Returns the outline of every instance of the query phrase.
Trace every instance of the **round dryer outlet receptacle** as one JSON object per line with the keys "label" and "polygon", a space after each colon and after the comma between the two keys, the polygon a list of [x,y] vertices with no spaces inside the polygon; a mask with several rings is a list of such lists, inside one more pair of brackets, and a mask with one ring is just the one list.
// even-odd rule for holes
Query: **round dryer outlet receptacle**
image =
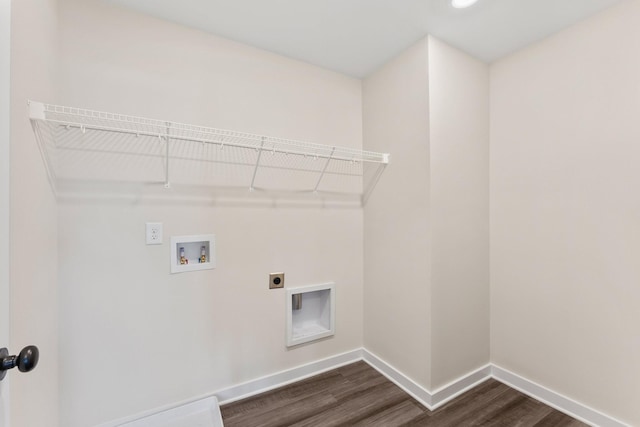
{"label": "round dryer outlet receptacle", "polygon": [[284,273],[271,273],[269,276],[269,289],[279,289],[284,287]]}

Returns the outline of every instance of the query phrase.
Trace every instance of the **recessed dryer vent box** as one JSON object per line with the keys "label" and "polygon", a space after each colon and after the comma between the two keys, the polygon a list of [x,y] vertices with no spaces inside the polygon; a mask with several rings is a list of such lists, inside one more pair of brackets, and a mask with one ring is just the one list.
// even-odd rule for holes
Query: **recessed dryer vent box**
{"label": "recessed dryer vent box", "polygon": [[287,288],[287,346],[293,346],[331,336],[335,334],[335,283],[293,288]]}
{"label": "recessed dryer vent box", "polygon": [[171,237],[171,273],[177,273],[200,270],[213,269],[216,267],[215,251],[215,236],[211,234],[203,235],[177,236]]}

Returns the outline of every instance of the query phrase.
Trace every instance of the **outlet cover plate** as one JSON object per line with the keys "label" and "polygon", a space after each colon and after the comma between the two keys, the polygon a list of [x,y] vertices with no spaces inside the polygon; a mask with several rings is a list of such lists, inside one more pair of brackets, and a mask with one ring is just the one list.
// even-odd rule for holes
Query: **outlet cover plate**
{"label": "outlet cover plate", "polygon": [[163,243],[163,232],[162,223],[157,222],[155,223],[146,223],[146,245],[158,245]]}

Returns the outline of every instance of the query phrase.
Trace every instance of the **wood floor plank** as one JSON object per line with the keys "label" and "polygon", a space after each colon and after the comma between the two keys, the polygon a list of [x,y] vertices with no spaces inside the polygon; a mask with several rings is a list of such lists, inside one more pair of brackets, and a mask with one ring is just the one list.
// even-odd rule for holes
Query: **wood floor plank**
{"label": "wood floor plank", "polygon": [[586,425],[493,379],[487,380],[432,412],[427,409],[365,362],[357,362],[257,396],[221,406],[225,427],[309,427],[354,426],[407,427],[411,426],[446,427],[488,426],[494,427],[582,427]]}
{"label": "wood floor plank", "polygon": [[486,408],[490,403],[496,400],[501,399],[504,394],[509,392],[509,387],[494,380],[487,380],[469,391],[449,402],[432,413],[430,412],[418,418],[408,425],[415,426],[426,425],[426,418],[432,418],[432,425],[436,425],[440,427],[456,427],[470,423],[472,419],[480,417],[485,411],[492,410],[492,407]]}
{"label": "wood floor plank", "polygon": [[229,418],[223,418],[225,427],[246,427],[251,426],[270,427],[291,426],[318,413],[322,413],[336,404],[335,398],[328,394],[321,393],[308,397],[297,400],[294,405],[291,401],[288,405],[267,410]]}
{"label": "wood floor plank", "polygon": [[515,422],[519,420],[523,413],[526,413],[528,401],[526,396],[515,394],[510,394],[507,399],[495,401],[487,406],[480,417],[473,416],[473,421],[475,425],[482,426],[511,426]]}
{"label": "wood floor plank", "polygon": [[536,424],[552,412],[553,409],[527,396],[522,395],[523,403],[517,406],[513,405],[509,408],[507,408],[494,420],[494,424],[497,424],[512,427],[517,427],[532,426]]}
{"label": "wood floor plank", "polygon": [[361,391],[338,402],[338,404],[327,410],[292,425],[298,427],[327,426],[327,427],[347,425],[352,425],[388,406],[396,404],[407,398],[405,393],[392,383],[388,382],[366,391]]}
{"label": "wood floor plank", "polygon": [[336,399],[340,400],[367,390],[371,389],[389,382],[389,380],[378,372],[370,368],[362,372],[359,376],[355,376],[352,374],[348,374],[344,376],[344,382],[337,386],[332,391],[332,393]]}
{"label": "wood floor plank", "polygon": [[553,411],[550,413],[538,423],[533,427],[577,427],[584,426],[585,424],[565,414],[558,411]]}
{"label": "wood floor plank", "polygon": [[230,426],[239,420],[239,425],[251,425],[263,415],[267,420],[273,414],[291,412],[291,408],[295,408],[294,418],[305,418],[298,414],[297,409],[308,405],[318,410],[326,405],[332,404],[336,402],[330,391],[331,389],[339,386],[344,380],[339,374],[321,378],[316,381],[300,384],[296,383],[289,386],[256,396],[248,399],[222,406],[226,426],[228,421]]}
{"label": "wood floor plank", "polygon": [[239,401],[228,404],[223,406],[225,416],[231,418],[239,414],[257,412],[267,409],[269,410],[280,407],[285,407],[302,398],[326,391],[334,390],[340,387],[341,383],[345,381],[342,375],[333,371],[305,380],[265,393]]}
{"label": "wood floor plank", "polygon": [[538,406],[531,410],[531,412],[525,414],[519,419],[514,422],[513,427],[519,427],[534,426],[539,425],[538,423],[552,412],[554,411],[554,409],[545,405],[540,403]]}
{"label": "wood floor plank", "polygon": [[401,401],[401,402],[373,415],[363,419],[352,426],[357,427],[376,427],[399,426],[423,414],[427,410],[417,403],[409,399]]}

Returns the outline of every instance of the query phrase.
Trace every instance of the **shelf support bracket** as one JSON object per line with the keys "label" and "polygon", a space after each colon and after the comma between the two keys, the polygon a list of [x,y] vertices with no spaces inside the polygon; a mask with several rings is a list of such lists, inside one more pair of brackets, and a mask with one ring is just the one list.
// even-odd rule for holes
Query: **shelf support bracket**
{"label": "shelf support bracket", "polygon": [[254,169],[253,175],[249,191],[254,191],[254,185],[260,161],[260,160],[265,142],[265,137],[261,137],[261,144],[259,150],[258,155]]}
{"label": "shelf support bracket", "polygon": [[166,129],[165,142],[166,146],[165,161],[165,180],[164,187],[168,189],[169,188],[171,187],[169,177],[169,140],[170,128],[171,124],[170,122],[166,122]]}
{"label": "shelf support bracket", "polygon": [[317,193],[318,188],[329,164],[332,159],[334,153],[336,149],[335,145],[327,159],[320,175],[313,191],[315,193]]}
{"label": "shelf support bracket", "polygon": [[41,130],[35,121],[31,119],[31,125],[35,135],[37,143],[44,165],[47,175],[48,180],[52,190],[54,196],[57,196],[57,187],[56,183],[57,181],[54,169],[51,165],[52,165],[52,161],[48,153],[45,145],[46,141],[42,134]]}
{"label": "shelf support bracket", "polygon": [[364,186],[363,190],[363,194],[361,196],[361,203],[363,207],[367,202],[379,180],[388,163],[388,157],[386,161],[378,165],[378,167],[375,173],[371,179],[370,178],[369,184]]}

